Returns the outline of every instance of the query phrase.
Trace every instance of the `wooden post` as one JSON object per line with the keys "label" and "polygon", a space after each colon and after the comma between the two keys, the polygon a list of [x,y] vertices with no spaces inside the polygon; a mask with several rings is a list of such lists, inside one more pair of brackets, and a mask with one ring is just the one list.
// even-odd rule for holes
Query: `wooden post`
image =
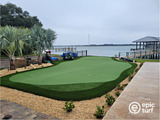
{"label": "wooden post", "polygon": [[148,59],[150,59],[150,51],[148,51]]}
{"label": "wooden post", "polygon": [[157,43],[156,41],[155,48],[156,53],[157,51]]}
{"label": "wooden post", "polygon": [[155,42],[153,42],[153,51],[154,53],[155,46]]}
{"label": "wooden post", "polygon": [[129,53],[127,51],[126,53],[126,57],[128,58],[129,57]]}
{"label": "wooden post", "polygon": [[120,51],[118,57],[120,58]]}
{"label": "wooden post", "polygon": [[86,51],[86,57],[87,55],[87,49]]}
{"label": "wooden post", "polygon": [[143,50],[144,48],[144,41],[143,43]]}
{"label": "wooden post", "polygon": [[83,49],[82,51],[82,57],[83,55]]}
{"label": "wooden post", "polygon": [[152,56],[151,55],[151,50],[149,53],[149,58],[150,60]]}
{"label": "wooden post", "polygon": [[134,58],[136,58],[136,52],[134,52]]}
{"label": "wooden post", "polygon": [[147,58],[147,51],[145,51],[145,58]]}
{"label": "wooden post", "polygon": [[138,43],[136,41],[136,49],[137,51],[137,47]]}
{"label": "wooden post", "polygon": [[142,51],[140,51],[140,58],[142,58]]}
{"label": "wooden post", "polygon": [[157,59],[157,51],[155,54],[155,58]]}

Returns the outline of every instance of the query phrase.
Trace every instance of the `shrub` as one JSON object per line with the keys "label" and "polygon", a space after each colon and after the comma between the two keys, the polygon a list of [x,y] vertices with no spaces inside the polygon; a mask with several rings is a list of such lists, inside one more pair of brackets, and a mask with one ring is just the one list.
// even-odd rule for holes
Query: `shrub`
{"label": "shrub", "polygon": [[18,73],[18,71],[15,72]]}
{"label": "shrub", "polygon": [[124,86],[125,87],[129,84],[127,83],[122,85]]}
{"label": "shrub", "polygon": [[100,106],[96,106],[97,108],[97,110],[95,114],[93,115],[97,117],[95,118],[103,118],[105,114],[104,110],[104,106],[103,105],[101,109]]}
{"label": "shrub", "polygon": [[133,77],[132,75],[131,75],[130,74],[128,79],[130,82]]}
{"label": "shrub", "polygon": [[115,90],[116,90],[117,92],[118,88],[117,86]]}
{"label": "shrub", "polygon": [[104,97],[107,98],[106,102],[110,107],[115,101],[115,99],[112,95],[108,94]]}
{"label": "shrub", "polygon": [[42,69],[44,67],[42,64]]}
{"label": "shrub", "polygon": [[119,90],[118,92],[117,90],[115,93],[116,96],[119,96],[120,94]]}
{"label": "shrub", "polygon": [[123,90],[124,88],[123,84],[121,87],[120,83],[116,88],[116,90]]}
{"label": "shrub", "polygon": [[26,69],[26,66],[23,68]]}
{"label": "shrub", "polygon": [[62,108],[68,112],[71,112],[74,107],[75,109],[75,106],[72,101],[68,102],[65,102],[65,106],[66,107]]}

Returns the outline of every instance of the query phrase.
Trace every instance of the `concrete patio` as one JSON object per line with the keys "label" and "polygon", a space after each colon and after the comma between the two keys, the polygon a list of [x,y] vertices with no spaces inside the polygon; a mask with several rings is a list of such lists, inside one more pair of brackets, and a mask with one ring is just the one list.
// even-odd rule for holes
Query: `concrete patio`
{"label": "concrete patio", "polygon": [[[160,72],[159,67],[160,67],[160,63],[156,62],[155,63],[149,62],[147,62],[143,64],[143,65],[136,75],[134,77],[129,84],[121,94],[116,101],[112,106],[103,119],[103,120],[118,119],[142,119],[159,120],[159,92],[159,76]],[[137,103],[132,103],[135,102]]]}

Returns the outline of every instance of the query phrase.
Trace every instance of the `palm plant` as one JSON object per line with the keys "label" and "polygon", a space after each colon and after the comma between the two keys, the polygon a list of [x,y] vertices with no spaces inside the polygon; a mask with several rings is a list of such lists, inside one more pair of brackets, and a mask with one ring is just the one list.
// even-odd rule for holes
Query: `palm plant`
{"label": "palm plant", "polygon": [[56,38],[56,34],[53,30],[49,29],[47,30],[46,31],[46,38],[45,43],[46,49],[51,50],[53,47],[53,43]]}
{"label": "palm plant", "polygon": [[46,30],[39,26],[35,25],[34,25],[31,30],[32,34],[31,32],[32,44],[32,45],[34,49],[36,54],[37,54],[38,58],[38,61],[40,61],[41,56],[44,50],[48,49],[50,50],[53,46],[53,42],[56,38],[56,36],[55,32],[50,29]]}
{"label": "palm plant", "polygon": [[0,39],[0,46],[1,46],[0,50],[6,54],[9,58],[10,60],[10,64],[12,60],[13,62],[15,58],[15,52],[17,51],[19,55],[22,55],[22,52],[23,46],[26,40],[29,39],[30,31],[29,29],[25,28],[17,28],[9,26],[4,26],[6,27],[0,27],[0,34],[1,32]]}
{"label": "palm plant", "polygon": [[45,40],[46,36],[45,35],[45,31],[42,27],[35,25],[31,28],[31,35],[32,41],[32,45],[35,50],[35,52],[38,57],[38,62],[40,60],[42,52],[45,50]]}

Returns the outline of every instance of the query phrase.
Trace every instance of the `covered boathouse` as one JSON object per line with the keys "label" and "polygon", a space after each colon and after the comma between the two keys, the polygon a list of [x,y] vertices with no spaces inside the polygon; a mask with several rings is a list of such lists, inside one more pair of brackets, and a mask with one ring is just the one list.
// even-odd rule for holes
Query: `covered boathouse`
{"label": "covered boathouse", "polygon": [[144,37],[140,39],[133,41],[133,43],[136,43],[136,48],[131,50],[146,50],[159,51],[160,47],[160,37],[157,37],[147,36],[145,37]]}

